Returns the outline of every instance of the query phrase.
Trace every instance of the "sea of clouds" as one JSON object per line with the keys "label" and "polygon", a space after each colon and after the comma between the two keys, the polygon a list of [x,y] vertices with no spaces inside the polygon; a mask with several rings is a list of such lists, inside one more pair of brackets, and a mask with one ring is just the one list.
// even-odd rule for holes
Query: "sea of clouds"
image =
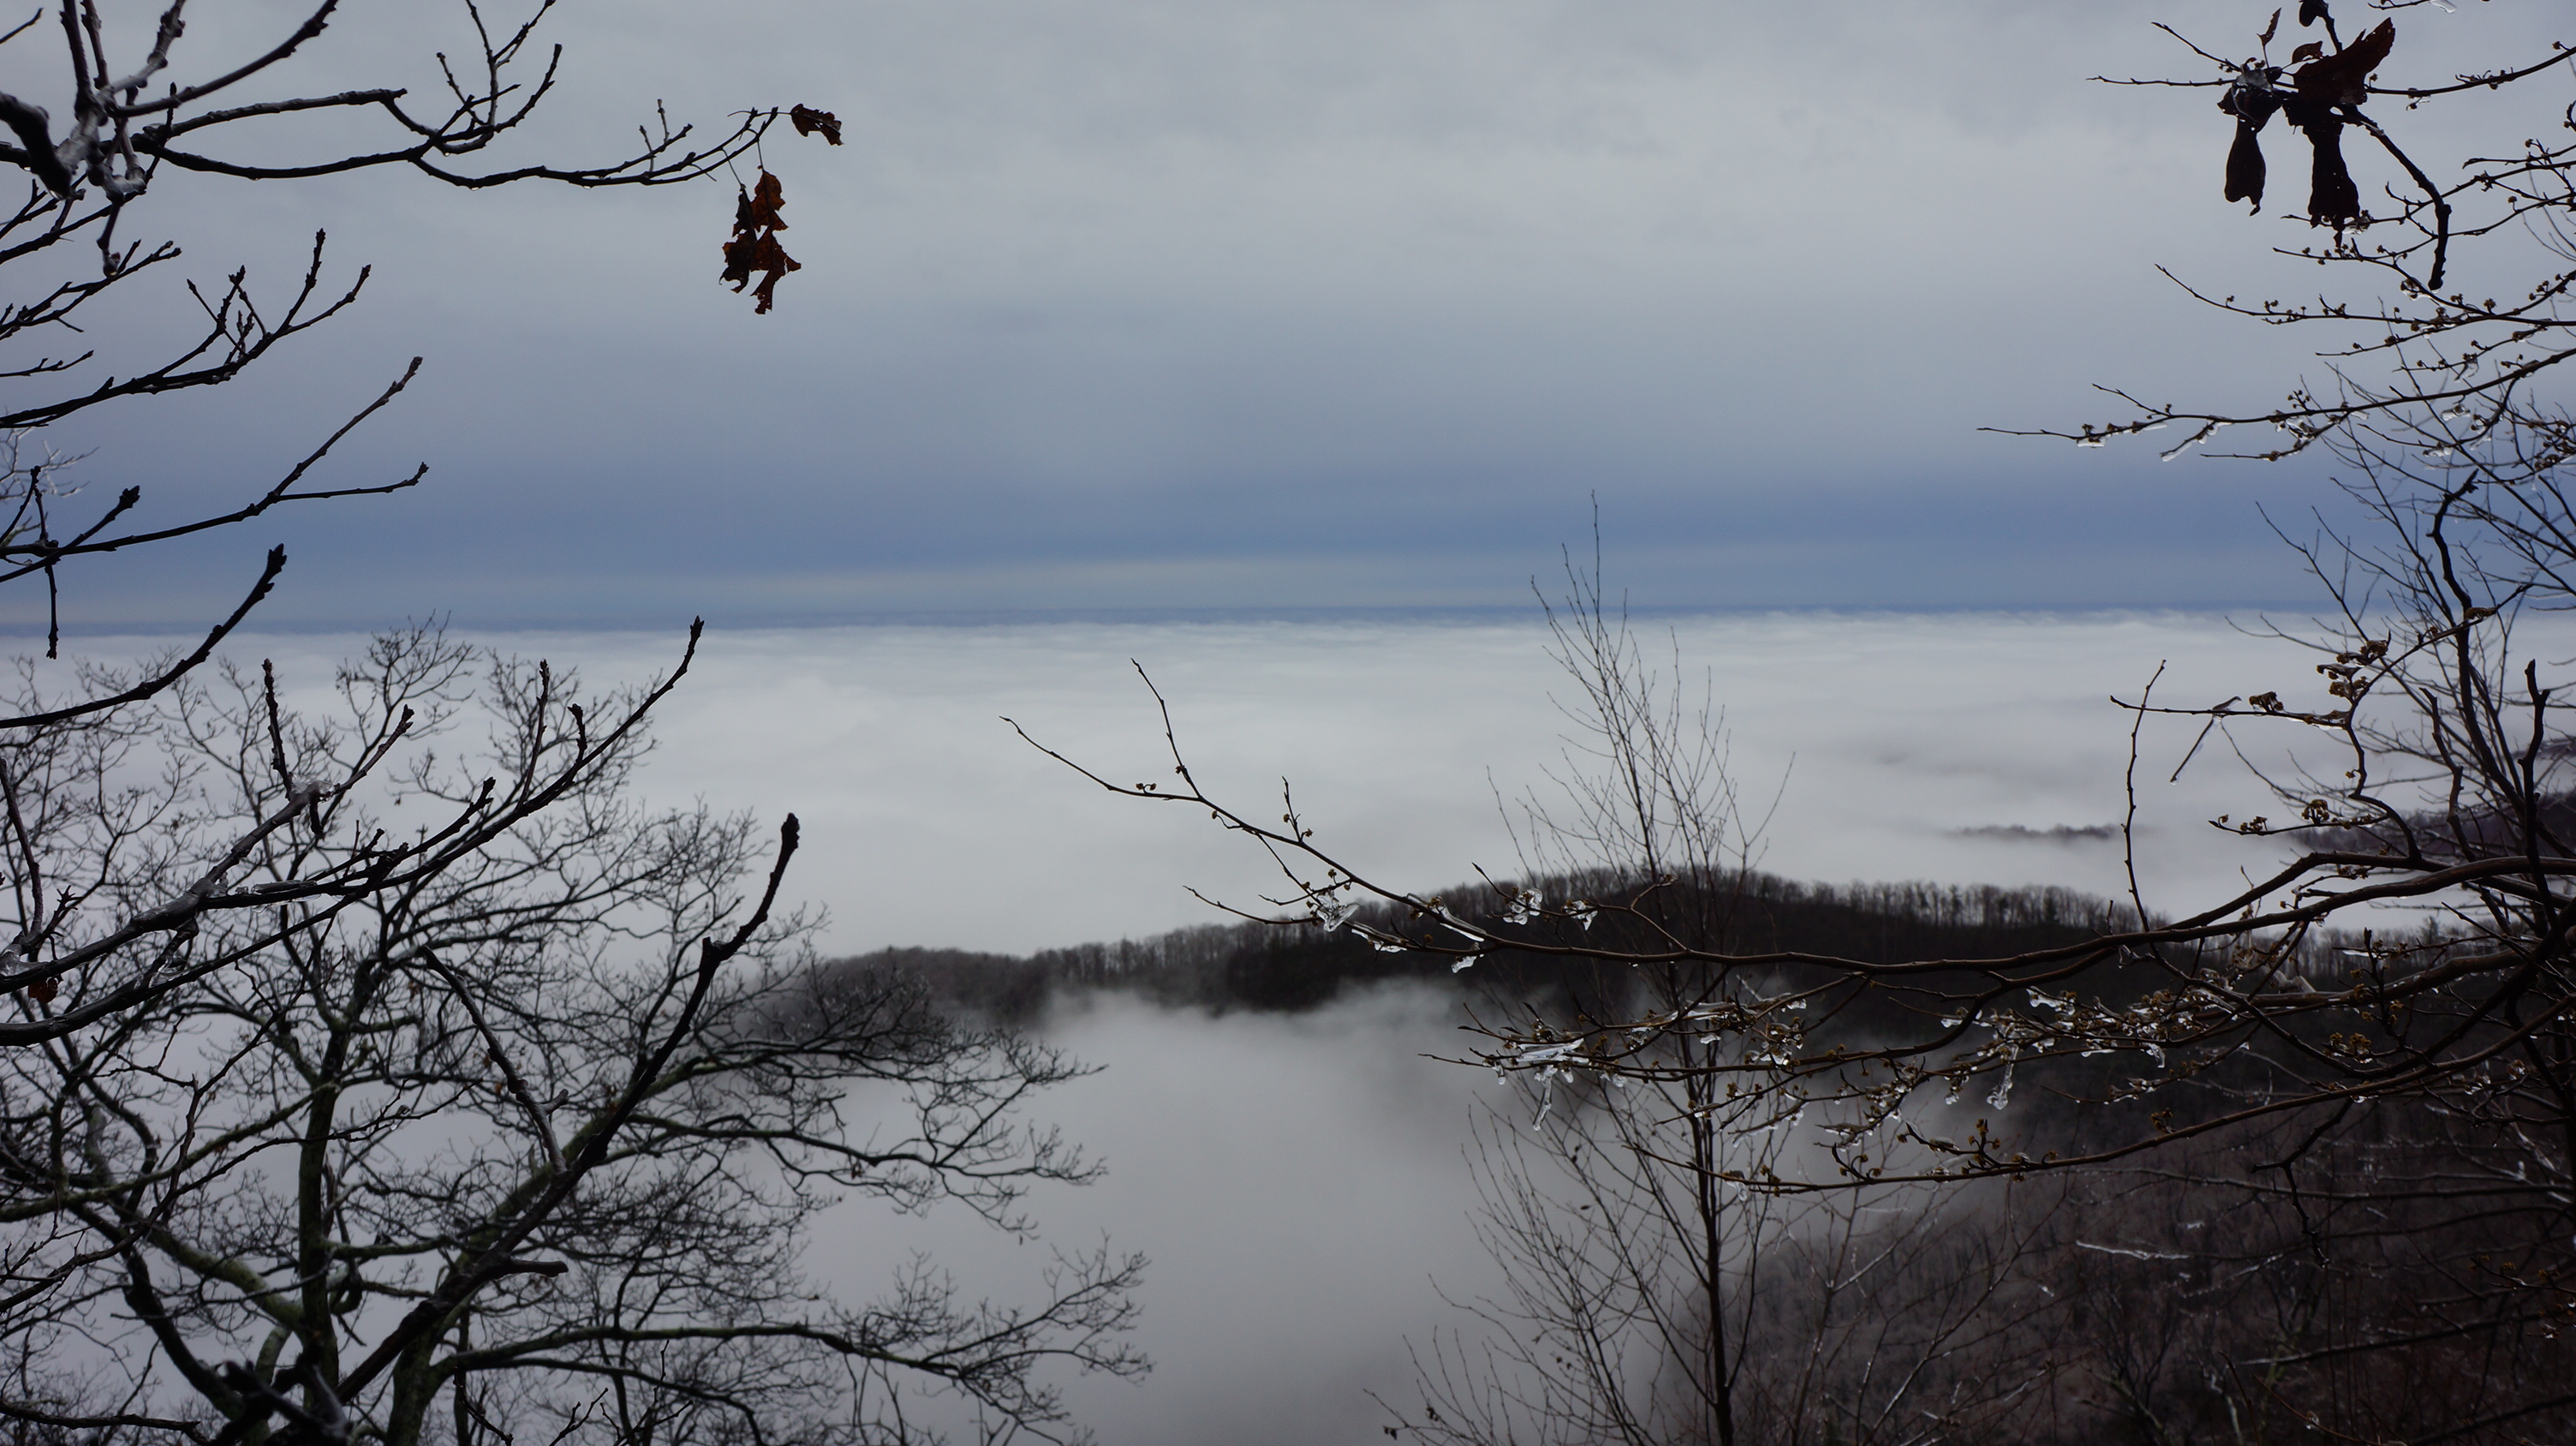
{"label": "sea of clouds", "polygon": [[[1287,779],[1319,842],[1387,883],[1424,890],[1515,867],[1496,797],[1547,789],[1578,730],[1555,704],[1578,696],[1531,618],[902,625],[713,632],[663,713],[644,787],[656,800],[801,815],[805,842],[790,892],[828,906],[827,952],[903,944],[1018,950],[1137,934],[1218,918],[1188,887],[1249,906],[1277,888],[1260,855],[1189,808],[1115,798],[1033,749],[1002,720],[1124,783],[1171,777],[1151,675],[1197,777],[1214,793],[1261,817]],[[1034,1106],[1111,1167],[1095,1187],[1043,1189],[1029,1202],[1051,1240],[1152,1255],[1138,1341],[1160,1364],[1143,1383],[1077,1383],[1070,1404],[1110,1442],[1268,1445],[1376,1438],[1386,1400],[1409,1404],[1408,1344],[1466,1323],[1445,1300],[1471,1300],[1498,1285],[1468,1226],[1477,1198],[1462,1152],[1480,1110],[1526,1108],[1486,1074],[1426,1057],[1456,1050],[1452,1005],[1425,990],[1372,991],[1297,1018],[1170,1012],[1115,998],[1068,1007],[1043,1025],[1049,1038],[1104,1068]],[[1760,862],[1795,878],[2059,884],[2112,895],[2127,888],[2121,844],[2133,714],[2120,709],[2163,667],[2155,701],[2187,706],[2276,689],[2293,707],[2327,703],[2312,655],[2258,633],[2262,620],[2198,614],[1772,614],[1639,618],[1644,653],[1725,710],[1732,770],[1769,821]],[[2280,768],[2294,747],[2335,770],[2315,729],[2251,721],[2207,740],[2178,782],[2167,782],[2199,734],[2193,719],[2148,718],[2135,765],[2139,883],[2151,909],[2181,913],[2228,895],[2279,852],[2207,822],[2283,810],[2243,760]],[[958,1208],[898,1221],[857,1201],[817,1221],[809,1264],[847,1297],[869,1294],[918,1249],[954,1269],[969,1293],[1026,1299],[1050,1257],[1044,1244],[1011,1245]],[[482,640],[605,685],[667,669],[683,642],[676,633],[496,634]],[[237,658],[273,658],[291,695],[318,704],[332,664],[364,640],[336,634],[248,638]],[[95,640],[91,655],[140,650],[143,640]]]}
{"label": "sea of clouds", "polygon": [[[1423,890],[1517,868],[1497,799],[1548,793],[1581,732],[1557,706],[1580,696],[1553,662],[1537,611],[1525,618],[861,626],[709,632],[688,679],[663,708],[645,787],[655,799],[801,816],[805,846],[790,891],[830,908],[823,946],[839,953],[906,944],[1017,951],[1156,931],[1217,918],[1188,888],[1252,908],[1280,882],[1259,854],[1188,807],[1115,798],[1021,740],[1009,725],[1122,784],[1173,778],[1150,676],[1198,780],[1248,817],[1274,816],[1284,780],[1320,843],[1377,880]],[[2187,707],[2273,690],[2295,707],[2329,705],[2313,654],[2259,633],[2265,619],[2186,613],[2018,614],[1771,613],[1640,617],[1633,625],[1647,657],[1723,710],[1732,772],[1766,826],[1758,862],[1792,878],[2061,885],[2113,895],[2127,888],[2120,840],[2132,715],[2121,708],[2163,667],[2154,702]],[[2178,783],[2168,780],[2200,734],[2196,720],[2153,717],[2140,734],[2136,865],[2150,908],[2186,913],[2232,892],[2280,851],[2209,825],[2283,810],[2238,755],[2278,771],[2294,753],[2337,772],[2325,734],[2296,724],[2243,721],[2205,741]],[[494,647],[578,669],[588,684],[641,679],[674,663],[684,639],[673,633],[492,634]],[[237,652],[275,657],[289,685],[315,686],[359,640],[330,634],[253,638]]]}

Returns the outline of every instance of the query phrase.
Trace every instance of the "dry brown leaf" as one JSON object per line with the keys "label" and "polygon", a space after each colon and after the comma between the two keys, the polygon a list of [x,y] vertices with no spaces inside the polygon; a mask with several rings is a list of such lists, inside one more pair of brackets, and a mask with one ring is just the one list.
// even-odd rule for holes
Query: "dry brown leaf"
{"label": "dry brown leaf", "polygon": [[778,213],[783,204],[783,183],[763,169],[755,188],[739,191],[733,236],[723,246],[725,266],[719,280],[732,282],[737,294],[750,286],[754,273],[760,273],[755,314],[765,314],[772,309],[775,285],[786,273],[801,269],[801,265],[785,253],[775,234],[788,226]]}
{"label": "dry brown leaf", "polygon": [[2340,147],[2343,122],[2321,107],[2316,107],[2305,121],[2293,116],[2309,138],[2313,152],[2309,216],[2312,223],[2343,227],[2362,215],[2357,187],[2349,174]]}
{"label": "dry brown leaf", "polygon": [[2230,202],[2246,200],[2259,208],[2265,185],[2266,163],[2259,144],[2256,127],[2240,122],[2227,160],[2224,198]]}
{"label": "dry brown leaf", "polygon": [[748,220],[753,229],[782,230],[789,226],[777,213],[783,204],[783,185],[778,178],[763,170],[757,183],[748,196]]}
{"label": "dry brown leaf", "polygon": [[2384,20],[2335,54],[2312,60],[2296,74],[2296,82],[2301,95],[2329,105],[2361,105],[2367,98],[2367,78],[2386,59],[2394,43],[2393,21]]}
{"label": "dry brown leaf", "polygon": [[841,124],[834,113],[817,110],[798,103],[790,109],[789,118],[800,136],[821,132],[832,146],[843,145]]}

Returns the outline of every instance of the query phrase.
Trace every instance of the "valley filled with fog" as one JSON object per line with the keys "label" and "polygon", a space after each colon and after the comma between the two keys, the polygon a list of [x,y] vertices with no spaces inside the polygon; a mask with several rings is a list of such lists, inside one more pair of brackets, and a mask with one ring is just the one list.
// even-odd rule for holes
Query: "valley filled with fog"
{"label": "valley filled with fog", "polygon": [[[1108,1241],[1151,1256],[1136,1341],[1156,1362],[1143,1380],[1068,1379],[1072,1413],[1104,1442],[1156,1446],[1219,1442],[1280,1446],[1376,1439],[1386,1416],[1369,1392],[1400,1402],[1411,1392],[1407,1342],[1456,1325],[1439,1292],[1466,1298],[1493,1290],[1495,1273],[1466,1218],[1478,1201],[1463,1155],[1471,1123],[1488,1104],[1517,1112],[1516,1091],[1483,1072],[1422,1058],[1457,1046],[1453,998],[1425,988],[1365,990],[1313,1014],[1290,1016],[1165,1010],[1112,995],[1051,1014],[1042,1031],[1102,1071],[1051,1091],[1030,1114],[1060,1126],[1109,1167],[1096,1185],[1041,1190],[1029,1202],[1049,1241],[1074,1249]],[[960,1209],[890,1223],[881,1210],[851,1207],[817,1219],[809,1264],[852,1296],[880,1286],[917,1250],[927,1251],[977,1294],[1026,1298],[1050,1257],[1046,1244],[1012,1245]]]}
{"label": "valley filled with fog", "polygon": [[[1149,671],[1204,786],[1258,814],[1286,778],[1318,834],[1398,886],[1426,889],[1518,871],[1498,806],[1570,768],[1564,693],[1535,608],[1529,617],[894,625],[710,633],[685,685],[664,705],[643,791],[654,801],[801,814],[806,842],[788,892],[828,908],[825,955],[912,944],[1012,952],[1143,935],[1222,919],[1187,888],[1261,910],[1262,859],[1187,810],[1113,798],[1020,741],[1002,720],[1121,781],[1168,775],[1155,705],[1130,663]],[[1321,1010],[1295,1015],[1162,1009],[1117,992],[1060,999],[1034,1027],[1100,1071],[1047,1092],[1030,1108],[1109,1167],[1097,1185],[1040,1187],[1028,1202],[1046,1241],[1077,1249],[1105,1239],[1151,1256],[1136,1341],[1158,1364],[1143,1381],[1071,1381],[1073,1413],[1112,1443],[1295,1443],[1370,1440],[1412,1389],[1409,1350],[1471,1322],[1449,1306],[1494,1290],[1497,1272],[1469,1225],[1479,1197],[1465,1155],[1476,1120],[1527,1116],[1523,1087],[1425,1056],[1461,1051],[1459,992],[1402,983],[1351,992]],[[2306,654],[2211,614],[1772,614],[1640,617],[1648,653],[1725,711],[1731,771],[1770,819],[1755,862],[1785,878],[2061,885],[2110,896],[2126,889],[2119,841],[2130,716],[2113,706],[2165,665],[2158,699],[2198,705],[2268,689],[2316,691]],[[2174,783],[2194,730],[2151,719],[2137,764],[2139,876],[2150,907],[2172,911],[2222,895],[2272,853],[2205,822],[2268,805],[2233,749],[2212,739]],[[1047,1244],[1013,1244],[955,1206],[909,1220],[856,1204],[815,1220],[807,1264],[818,1279],[862,1295],[923,1251],[974,1294],[1023,1294],[1049,1262]],[[482,641],[606,684],[659,672],[678,654],[676,633],[498,634]],[[290,696],[313,696],[356,637],[274,634],[236,651],[274,659]]]}

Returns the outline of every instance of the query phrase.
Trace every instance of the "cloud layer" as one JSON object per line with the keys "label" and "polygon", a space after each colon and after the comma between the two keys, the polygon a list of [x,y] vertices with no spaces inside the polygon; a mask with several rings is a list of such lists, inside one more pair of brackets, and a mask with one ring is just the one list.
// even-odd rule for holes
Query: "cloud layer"
{"label": "cloud layer", "polygon": [[[841,113],[850,143],[774,142],[799,271],[764,318],[713,279],[732,198],[716,183],[636,195],[443,191],[398,174],[261,187],[167,175],[157,204],[203,276],[241,265],[282,284],[319,226],[343,269],[377,267],[363,307],[239,385],[103,413],[81,429],[94,486],[145,483],[149,509],[205,506],[268,480],[419,353],[430,361],[413,393],[342,449],[346,481],[433,464],[432,485],[396,499],[335,505],[75,581],[81,617],[193,618],[279,538],[296,554],[277,619],[366,622],[446,607],[475,622],[632,623],[700,609],[746,622],[941,609],[1399,606],[1505,602],[1585,520],[1594,490],[1657,602],[1694,605],[2032,606],[2237,602],[2286,596],[2253,500],[2293,519],[2325,495],[2322,468],[2156,462],[2144,446],[2088,452],[1975,431],[2110,416],[2091,382],[2257,405],[2316,367],[2299,341],[2196,310],[2153,265],[2236,292],[2295,295],[2316,273],[2265,248],[2305,241],[2305,224],[2233,213],[2216,199],[2226,130],[2202,91],[2101,87],[2089,75],[2209,75],[2150,19],[2232,54],[2262,17],[2233,4],[1728,6],[1441,0],[1275,6],[1021,0],[776,5],[753,27],[717,8],[664,2],[559,16],[568,69],[534,149],[606,155],[657,97],[702,123],[748,105],[806,101]],[[339,23],[302,65],[305,85],[424,81],[452,17],[424,8]],[[2392,68],[2440,77],[2523,51],[2540,16],[2409,13]],[[2468,108],[2403,117],[2429,155],[2529,126]],[[99,332],[103,368],[126,370],[172,318],[140,307]],[[213,57],[252,42],[249,21],[190,34]]]}

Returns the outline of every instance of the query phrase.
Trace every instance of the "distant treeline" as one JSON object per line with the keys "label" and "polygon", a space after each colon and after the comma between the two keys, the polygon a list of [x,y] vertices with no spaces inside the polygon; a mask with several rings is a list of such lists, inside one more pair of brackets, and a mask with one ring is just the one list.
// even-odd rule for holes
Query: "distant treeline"
{"label": "distant treeline", "polygon": [[[1165,1006],[1282,1012],[1319,1008],[1348,988],[1401,979],[1455,983],[1485,998],[1523,999],[1575,1010],[1623,1001],[1630,987],[1626,973],[1533,953],[1493,953],[1459,976],[1440,955],[1380,950],[1346,928],[1244,922],[1194,926],[1147,938],[1084,944],[1020,956],[931,948],[893,948],[826,962],[821,973],[894,970],[920,979],[941,1001],[1003,1023],[1028,1023],[1060,996],[1116,989]],[[1601,877],[1546,879],[1528,885],[1546,899],[1628,903],[1687,937],[1718,940],[1734,954],[1809,953],[1872,961],[1996,957],[2067,943],[2132,922],[2119,906],[2058,887],[2005,888],[1917,883],[1822,885],[1746,873],[1705,889],[1678,882],[1653,887]],[[1515,930],[1500,923],[1506,899],[1494,885],[1481,882],[1435,895],[1460,917],[1536,940],[1584,932],[1560,920]],[[1639,944],[1651,935],[1649,925],[1613,911],[1599,915],[1587,942]],[[1383,905],[1355,916],[1381,930],[1425,937],[1424,921]]]}

